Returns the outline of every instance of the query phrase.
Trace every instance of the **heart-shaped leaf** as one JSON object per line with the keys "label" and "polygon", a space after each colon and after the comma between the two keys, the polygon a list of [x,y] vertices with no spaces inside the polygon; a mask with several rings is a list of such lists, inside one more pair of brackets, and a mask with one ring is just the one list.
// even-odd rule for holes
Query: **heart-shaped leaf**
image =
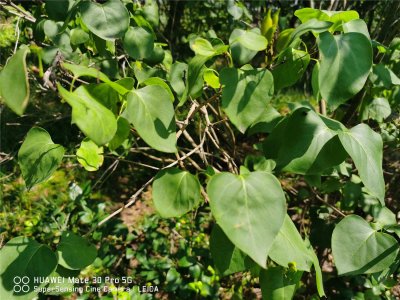
{"label": "heart-shaped leaf", "polygon": [[60,145],[53,142],[48,132],[40,127],[33,127],[28,133],[18,153],[18,160],[27,188],[29,189],[33,186],[48,179],[55,171],[61,163],[64,153],[64,148]]}
{"label": "heart-shaped leaf", "polygon": [[245,132],[247,128],[251,126],[265,110],[272,97],[274,90],[272,73],[265,69],[263,70],[243,70],[232,68],[226,68],[221,71],[220,76],[221,85],[224,85],[222,97],[222,106],[231,121],[241,132]]}
{"label": "heart-shaped leaf", "polygon": [[177,217],[182,215],[194,208],[199,203],[201,198],[200,189],[200,184],[198,178],[186,171],[183,171],[175,168],[160,171],[157,175],[152,187],[154,188],[152,192],[154,204],[156,209],[161,216],[165,218]]}
{"label": "heart-shaped leaf", "polygon": [[152,53],[154,46],[154,38],[152,33],[141,27],[130,27],[125,34],[123,42],[124,48],[128,55],[135,59],[143,59],[148,57]]}
{"label": "heart-shaped leaf", "polygon": [[301,107],[296,110],[288,117],[280,122],[274,129],[263,145],[264,152],[267,158],[275,159],[277,162],[277,167],[289,172],[301,174],[318,174],[329,168],[340,164],[347,156],[346,152],[343,148],[337,136],[337,130],[345,130],[346,128],[337,121],[325,118],[321,118],[317,113],[310,109],[305,107]]}
{"label": "heart-shaped leaf", "polygon": [[82,132],[99,146],[103,145],[110,141],[115,135],[117,128],[117,123],[116,118],[113,113],[94,98],[84,86],[80,86],[75,92],[71,93],[66,90],[60,85],[58,85],[58,90],[63,99],[65,99],[72,108],[72,122],[76,124]]}
{"label": "heart-shaped leaf", "polygon": [[91,244],[85,239],[71,232],[63,232],[61,238],[60,242],[57,248],[59,259],[59,264],[65,268],[74,270],[78,269],[82,269],[89,265],[94,261],[97,256],[97,250],[95,246]]}
{"label": "heart-shaped leaf", "polygon": [[127,30],[129,25],[129,15],[128,11],[124,5],[120,0],[110,0],[103,4],[100,4],[89,1],[85,1],[80,4],[80,12],[82,16],[82,20],[91,32],[105,40],[114,40],[122,37]]}
{"label": "heart-shaped leaf", "polygon": [[170,96],[164,88],[158,85],[150,85],[143,88],[130,92],[127,97],[127,107],[124,112],[124,116],[135,128],[146,143],[155,149],[164,152],[176,152],[176,132],[175,115],[173,105],[170,100]]}
{"label": "heart-shaped leaf", "polygon": [[327,31],[319,35],[318,45],[321,57],[318,82],[321,95],[327,102],[330,107],[334,109],[344,102],[357,94],[363,87],[369,75],[372,65],[372,46],[370,40],[363,34],[356,32],[351,32],[338,35],[333,35]]}
{"label": "heart-shaped leaf", "polygon": [[46,278],[54,272],[57,266],[58,260],[57,256],[48,246],[40,244],[34,240],[24,237],[16,237],[7,242],[0,250],[0,299],[7,299],[30,300],[38,294],[38,288],[45,286],[46,282],[40,283],[35,283],[34,279],[42,278]]}
{"label": "heart-shaped leaf", "polygon": [[285,199],[282,189],[279,182],[272,174],[264,172],[253,172],[242,175],[236,175],[229,173],[220,173],[212,177],[207,186],[207,190],[210,200],[211,210],[218,224],[230,240],[241,250],[252,258],[256,263],[265,268],[268,253],[283,223],[286,214]]}
{"label": "heart-shaped leaf", "polygon": [[387,234],[375,230],[362,218],[356,215],[351,215],[346,217],[337,224],[332,235],[332,250],[335,264],[338,270],[339,275],[352,275],[373,273],[381,271],[389,267],[395,260],[399,251],[399,245],[395,238]]}

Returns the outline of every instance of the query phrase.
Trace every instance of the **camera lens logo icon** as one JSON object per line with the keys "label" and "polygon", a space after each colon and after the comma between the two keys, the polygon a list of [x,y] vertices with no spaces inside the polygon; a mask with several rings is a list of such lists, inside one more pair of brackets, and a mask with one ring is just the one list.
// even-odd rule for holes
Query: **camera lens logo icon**
{"label": "camera lens logo icon", "polygon": [[14,282],[13,291],[15,293],[28,293],[30,290],[29,285],[28,285],[30,281],[29,277],[25,276],[21,277],[19,276],[17,276],[13,278],[13,284]]}

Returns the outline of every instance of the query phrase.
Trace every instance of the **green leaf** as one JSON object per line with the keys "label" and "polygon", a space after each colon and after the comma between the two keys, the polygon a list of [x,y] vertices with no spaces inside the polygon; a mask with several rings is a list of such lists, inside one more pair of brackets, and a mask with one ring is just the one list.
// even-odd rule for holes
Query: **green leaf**
{"label": "green leaf", "polygon": [[277,60],[278,65],[272,70],[272,74],[274,79],[274,90],[277,91],[283,88],[291,86],[297,82],[302,76],[306,70],[308,65],[310,61],[310,56],[307,52],[291,48],[287,48],[279,57],[278,62]]}
{"label": "green leaf", "polygon": [[267,70],[248,70],[244,71],[239,69],[231,68],[225,68],[220,73],[220,79],[222,86],[224,84],[222,98],[222,107],[233,124],[243,133],[262,115],[267,105],[270,101],[274,91],[272,74]]}
{"label": "green leaf", "polygon": [[383,145],[381,136],[375,132],[366,124],[359,124],[350,130],[339,132],[339,138],[344,148],[353,160],[356,167],[359,173],[359,175],[364,185],[372,195],[378,198],[382,205],[384,205],[385,189],[382,167],[382,153]]}
{"label": "green leaf", "polygon": [[[31,300],[39,293],[35,291],[35,287],[43,287],[47,283],[35,283],[34,278],[45,278],[51,275],[56,268],[58,259],[56,254],[52,252],[50,248],[26,237],[21,236],[12,239],[0,249],[0,299],[6,299]],[[18,284],[14,283],[15,280]]]}
{"label": "green leaf", "polygon": [[331,29],[332,32],[339,29],[342,24],[350,21],[355,19],[359,19],[359,15],[356,11],[352,10],[344,11],[332,11],[322,10],[311,8],[303,8],[295,11],[295,15],[300,19],[302,23],[305,23],[312,19],[315,19],[321,21],[330,21],[333,25]]}
{"label": "green leaf", "polygon": [[95,246],[91,244],[85,239],[71,232],[63,232],[61,236],[61,240],[57,248],[59,259],[59,264],[63,267],[69,269],[75,270],[82,269],[90,265],[94,261],[97,256],[97,250]]}
{"label": "green leaf", "polygon": [[261,132],[268,133],[270,133],[282,118],[281,114],[274,108],[270,105],[268,105],[263,111],[261,115],[257,118],[249,128],[247,132],[250,135]]}
{"label": "green leaf", "polygon": [[247,174],[241,175],[236,175],[229,173],[220,173],[212,177],[208,184],[207,189],[210,200],[211,210],[218,224],[230,240],[241,250],[252,258],[256,263],[265,268],[268,253],[284,221],[286,208],[285,203],[285,198],[279,182],[272,174],[264,172],[255,172]]}
{"label": "green leaf", "polygon": [[29,86],[26,62],[26,56],[30,51],[27,46],[22,46],[9,60],[3,69],[0,74],[0,100],[4,101],[8,107],[18,115],[22,115],[26,108],[29,100],[30,90]]}
{"label": "green leaf", "polygon": [[175,115],[173,105],[170,100],[170,96],[164,88],[158,85],[152,85],[130,92],[127,97],[127,107],[123,114],[123,115],[135,128],[144,141],[153,148],[160,151],[171,153],[176,152],[176,132]]}
{"label": "green leaf", "polygon": [[45,3],[45,8],[48,15],[50,19],[58,21],[64,21],[67,17],[68,13],[72,7],[75,1],[71,0],[60,0],[56,1],[50,0],[46,0]]}
{"label": "green leaf", "polygon": [[286,49],[288,46],[290,41],[290,37],[292,33],[295,29],[293,28],[287,28],[280,32],[278,37],[275,43],[275,47],[278,54],[279,53]]}
{"label": "green leaf", "polygon": [[141,85],[149,86],[150,85],[158,85],[165,89],[169,95],[169,97],[172,103],[174,102],[174,96],[169,86],[163,79],[156,77],[151,77],[141,82]]}
{"label": "green leaf", "polygon": [[187,100],[187,97],[190,96],[195,97],[202,93],[203,85],[203,76],[204,64],[212,57],[196,55],[190,61],[188,65],[187,75],[186,80],[186,87],[182,95],[178,106],[182,106]]}
{"label": "green leaf", "polygon": [[186,171],[183,171],[176,168],[172,168],[170,169],[162,170],[157,175],[152,187],[153,188],[152,192],[154,204],[157,211],[161,216],[165,218],[178,217],[186,213],[198,205],[201,199],[200,188],[200,184],[196,176],[193,175]]}
{"label": "green leaf", "polygon": [[362,34],[366,36],[369,40],[371,39],[367,25],[364,20],[359,19],[355,19],[343,24],[343,30],[345,33],[352,32],[357,32]]}
{"label": "green leaf", "polygon": [[296,228],[294,224],[288,215],[286,215],[284,222],[279,232],[274,241],[269,253],[269,257],[278,264],[282,266],[287,268],[290,264],[294,264],[298,270],[307,271],[308,273],[313,262],[309,254],[309,250],[306,245]]}
{"label": "green leaf", "polygon": [[[229,38],[229,42],[233,61],[239,65],[243,65],[249,62],[258,52],[258,51],[253,50],[246,48],[243,44],[239,43],[238,39],[243,35],[247,32],[246,31],[241,29],[234,29],[231,34]],[[259,30],[255,28],[256,29],[251,29],[257,34],[259,34]]]}
{"label": "green leaf", "polygon": [[300,281],[303,273],[302,271],[296,271],[290,270],[280,267],[271,267],[266,270],[261,270],[260,275],[260,283],[263,299],[274,300],[291,300],[293,297]]}
{"label": "green leaf", "polygon": [[21,169],[24,180],[28,189],[32,188],[35,185],[48,179],[55,171],[61,163],[64,153],[64,148],[58,144],[54,144],[48,132],[40,127],[32,127],[27,134],[25,139],[18,153],[18,162]]}
{"label": "green leaf", "polygon": [[364,120],[373,119],[380,123],[384,121],[384,119],[385,119],[390,116],[391,112],[391,108],[389,103],[387,99],[383,98],[375,98],[367,102],[366,104],[362,110],[361,116],[361,120]]}
{"label": "green leaf", "polygon": [[102,165],[104,160],[103,151],[103,147],[98,146],[92,141],[88,138],[85,138],[82,142],[79,148],[76,153],[77,159],[80,164],[88,171],[97,171],[101,165]]}
{"label": "green leaf", "polygon": [[327,118],[323,119],[314,111],[306,107],[302,107],[295,110],[292,114],[281,121],[274,129],[263,145],[263,149],[266,157],[277,161],[277,167],[285,171],[300,174],[320,174],[325,170],[340,164],[347,157],[346,153],[337,137],[337,130],[343,130],[346,128],[338,122]]}
{"label": "green leaf", "polygon": [[332,239],[332,250],[335,264],[339,275],[349,275],[366,274],[379,272],[389,267],[394,261],[399,251],[399,245],[395,238],[385,233],[379,232],[375,230],[362,218],[356,215],[351,215],[346,217],[337,224],[333,232]]}
{"label": "green leaf", "polygon": [[84,86],[80,86],[74,93],[71,93],[66,90],[58,83],[58,90],[61,96],[72,108],[72,123],[75,123],[84,134],[100,146],[105,144],[113,138],[117,129],[117,122],[114,114],[95,99],[92,95],[88,93]]}
{"label": "green leaf", "polygon": [[143,59],[148,57],[152,52],[154,48],[154,38],[152,33],[141,27],[129,27],[128,31],[126,32],[124,37],[123,42],[124,49],[128,55],[135,59]]}
{"label": "green leaf", "polygon": [[381,207],[378,205],[372,207],[372,211],[371,212],[374,219],[374,221],[377,223],[373,223],[376,230],[380,230],[382,228],[386,226],[395,225],[397,225],[396,214],[386,207]]}
{"label": "green leaf", "polygon": [[347,10],[349,11],[323,11],[330,17],[330,21],[334,23],[334,25],[331,30],[333,32],[341,29],[341,26],[350,21],[359,19],[359,15],[357,11],[351,10]]}
{"label": "green leaf", "polygon": [[220,83],[219,78],[216,74],[216,73],[217,72],[212,69],[206,69],[203,74],[204,81],[210,86],[215,89],[217,89],[220,87]]}
{"label": "green leaf", "polygon": [[319,297],[324,297],[325,295],[325,293],[323,283],[323,277],[321,269],[318,258],[313,249],[311,245],[307,239],[306,242],[308,242],[308,245],[310,256],[312,260],[316,275],[316,281],[317,289]]}
{"label": "green leaf", "polygon": [[122,37],[127,30],[129,25],[129,15],[128,11],[124,5],[120,0],[109,0],[103,4],[99,4],[94,2],[88,1],[81,2],[80,7],[80,12],[84,23],[91,32],[105,40],[114,40]]}
{"label": "green leaf", "polygon": [[[71,30],[70,35],[70,41],[72,45],[79,45],[87,42],[90,38],[89,34],[87,33],[83,30],[79,28],[75,28]],[[57,2],[51,1],[49,2],[53,2],[55,3]]]}
{"label": "green leaf", "polygon": [[166,75],[168,76],[168,80],[170,83],[173,89],[179,98],[181,98],[185,91],[186,86],[185,88],[186,77],[185,75],[188,69],[188,65],[184,63],[180,62],[174,62],[176,63],[172,64],[170,72]]}
{"label": "green leaf", "polygon": [[322,21],[329,21],[330,19],[329,15],[324,11],[318,9],[310,8],[304,8],[295,11],[294,15],[299,18],[302,23],[306,23],[308,21],[312,19],[316,19]]}
{"label": "green leaf", "polygon": [[74,79],[84,76],[95,78],[104,82],[111,86],[114,90],[116,90],[119,94],[124,95],[130,90],[126,89],[123,84],[118,84],[119,81],[115,82],[112,82],[105,74],[98,70],[97,69],[81,65],[75,65],[67,63],[62,63],[62,67],[71,72],[74,74]]}
{"label": "green leaf", "polygon": [[156,0],[146,0],[145,3],[145,5],[143,7],[143,13],[146,20],[154,27],[158,27],[159,25],[159,7]]}
{"label": "green leaf", "polygon": [[262,35],[257,32],[253,31],[244,31],[244,30],[234,39],[229,43],[232,44],[238,42],[244,47],[247,49],[255,51],[261,51],[266,49],[268,45],[268,40]]}
{"label": "green leaf", "polygon": [[388,89],[392,88],[395,85],[400,85],[400,81],[399,77],[396,76],[391,69],[390,69],[385,65],[381,64],[373,65],[373,69],[371,74],[370,77],[371,82],[376,86],[381,87]]}
{"label": "green leaf", "polygon": [[320,21],[316,19],[311,19],[304,23],[299,26],[291,33],[289,41],[287,44],[289,45],[295,40],[306,33],[310,32],[310,31],[314,33],[321,33],[329,30],[333,23],[332,22],[324,21]]}
{"label": "green leaf", "polygon": [[215,224],[212,230],[210,238],[210,249],[211,253],[215,266],[217,270],[222,276],[226,276],[235,273],[244,271],[247,269],[245,263],[246,255],[233,244],[218,225],[219,224]]}
{"label": "green leaf", "polygon": [[129,137],[130,131],[130,125],[128,121],[124,118],[120,116],[117,120],[117,130],[112,140],[108,143],[108,147],[111,151],[115,150],[120,146],[122,145],[125,140]]}
{"label": "green leaf", "polygon": [[71,278],[79,277],[80,270],[73,270],[67,269],[59,265],[58,265],[56,270],[48,277],[50,283],[45,287],[50,291],[45,293],[47,295],[67,295],[71,293],[67,292],[73,290],[74,286],[74,282]]}
{"label": "green leaf", "polygon": [[207,40],[203,38],[198,37],[190,44],[191,48],[195,53],[196,55],[207,56],[213,56],[215,53],[216,52],[212,44]]}
{"label": "green leaf", "polygon": [[334,109],[358,93],[363,87],[369,75],[372,64],[372,48],[370,40],[361,33],[351,32],[335,36],[330,33],[326,32],[321,34],[318,42],[321,58],[319,74],[319,87],[322,98],[326,100],[329,106]]}

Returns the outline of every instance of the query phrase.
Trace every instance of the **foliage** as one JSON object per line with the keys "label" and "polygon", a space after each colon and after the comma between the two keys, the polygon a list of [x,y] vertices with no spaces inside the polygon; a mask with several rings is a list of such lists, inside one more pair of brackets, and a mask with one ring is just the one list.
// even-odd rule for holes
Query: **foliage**
{"label": "foliage", "polygon": [[[63,0],[58,3],[2,4],[7,15],[6,30],[0,36],[2,60],[0,79],[0,98],[2,102],[2,130],[13,124],[23,124],[15,133],[2,136],[2,180],[6,181],[1,201],[3,224],[0,229],[5,240],[0,252],[0,298],[13,299],[54,296],[117,299],[183,298],[250,298],[281,299],[325,297],[343,299],[395,299],[399,268],[399,226],[397,222],[398,168],[400,88],[400,42],[373,33],[374,19],[354,10],[326,10],[306,7],[294,10],[238,1],[189,3],[154,1],[85,1]],[[206,23],[204,8],[221,12],[229,22],[223,26],[212,13]],[[65,278],[65,291],[56,290],[51,278]],[[19,35],[14,40],[7,35],[9,23],[14,25]],[[195,29],[186,16],[192,10],[200,25]],[[15,288],[15,277],[30,281],[19,289]],[[74,285],[91,287],[84,292],[72,291]],[[33,286],[34,277],[44,278],[39,285],[40,291]]]}

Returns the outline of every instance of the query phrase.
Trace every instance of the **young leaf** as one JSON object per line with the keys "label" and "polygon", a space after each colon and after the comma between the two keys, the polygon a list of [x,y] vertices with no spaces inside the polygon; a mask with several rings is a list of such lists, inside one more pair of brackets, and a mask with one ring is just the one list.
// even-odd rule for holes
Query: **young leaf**
{"label": "young leaf", "polygon": [[329,30],[333,23],[325,21],[319,21],[315,19],[312,19],[304,23],[299,26],[291,33],[290,38],[287,44],[288,45],[304,34],[310,32],[310,31],[314,33],[321,33]]}
{"label": "young leaf", "polygon": [[99,4],[91,1],[85,1],[80,3],[80,12],[84,23],[90,31],[105,40],[114,40],[122,37],[127,30],[129,25],[129,12],[120,0],[109,0],[103,4]]}
{"label": "young leaf", "polygon": [[266,270],[261,270],[260,275],[260,283],[263,299],[274,300],[291,300],[294,295],[303,273],[302,271],[296,271],[279,267],[271,267]]}
{"label": "young leaf", "polygon": [[40,127],[33,127],[28,133],[18,153],[18,160],[27,188],[29,189],[35,185],[48,179],[55,171],[61,163],[64,153],[64,148],[58,144],[54,144],[48,132]]}
{"label": "young leaf", "polygon": [[235,39],[232,43],[237,42],[238,42],[247,49],[255,51],[261,51],[266,49],[268,45],[268,41],[265,37],[260,34],[253,31],[245,31]]}
{"label": "young leaf", "polygon": [[170,96],[164,88],[158,85],[150,85],[143,88],[130,92],[127,97],[127,107],[123,114],[123,115],[135,128],[146,143],[155,149],[160,151],[169,153],[176,152],[176,132],[175,115],[173,105],[170,100]]}
{"label": "young leaf", "polygon": [[[0,249],[0,299],[8,299],[29,300],[35,297],[38,293],[38,288],[45,286],[46,282],[40,283],[35,283],[34,278],[46,278],[53,273],[57,266],[58,260],[57,256],[48,246],[40,244],[34,240],[21,236],[12,239]],[[24,285],[24,290],[15,288],[17,280],[21,280],[20,286]]]}
{"label": "young leaf", "polygon": [[212,69],[206,69],[204,72],[203,77],[205,81],[207,84],[208,85],[215,89],[217,89],[220,87],[220,83],[219,78],[216,74],[216,72]]}
{"label": "young leaf", "polygon": [[210,251],[216,268],[221,275],[225,276],[246,270],[246,265],[245,263],[246,255],[232,243],[219,226],[215,224],[212,230],[210,238]]}
{"label": "young leaf", "polygon": [[[229,38],[229,42],[231,50],[233,61],[237,63],[239,65],[243,65],[247,63],[256,55],[258,51],[249,49],[239,42],[239,38],[246,33],[246,31],[241,29],[234,29],[231,34]],[[259,33],[258,29],[254,29],[252,30],[255,34],[259,34]]]}
{"label": "young leaf", "polygon": [[87,138],[85,138],[82,142],[79,149],[77,150],[76,154],[78,162],[88,171],[97,171],[101,165],[102,165],[104,160],[103,151],[103,147],[101,147],[97,146],[94,142]]}
{"label": "young leaf", "polygon": [[318,45],[320,52],[321,58],[319,74],[319,87],[322,98],[326,100],[329,106],[334,109],[358,93],[363,87],[369,75],[372,65],[372,46],[370,41],[365,35],[355,32],[351,32],[335,36],[330,33],[326,32],[319,35]]}
{"label": "young leaf", "polygon": [[161,216],[165,218],[177,217],[186,213],[196,206],[201,201],[200,184],[196,176],[193,175],[186,171],[183,171],[175,168],[160,171],[157,175],[152,187],[154,188],[152,192],[154,204],[157,211]]}
{"label": "young leaf", "polygon": [[59,264],[63,267],[69,269],[75,270],[82,269],[89,265],[94,261],[97,256],[97,250],[95,246],[91,244],[85,239],[71,232],[63,232],[61,236],[61,240],[57,248],[57,252],[59,257]]}
{"label": "young leaf", "polygon": [[379,232],[375,230],[362,218],[356,215],[351,215],[346,217],[337,224],[333,232],[332,239],[332,250],[335,264],[338,270],[339,275],[351,275],[375,273],[383,270],[389,267],[395,260],[399,251],[399,245],[395,238],[385,233]]}
{"label": "young leaf", "polygon": [[286,215],[284,222],[279,232],[274,241],[269,253],[269,257],[274,261],[280,265],[284,267],[288,267],[292,263],[296,264],[296,269],[309,272],[311,266],[313,262],[309,254],[309,251],[305,243],[296,228],[294,224],[288,215]]}
{"label": "young leaf", "polygon": [[229,173],[220,173],[212,177],[208,184],[207,189],[210,200],[211,210],[218,224],[230,240],[241,250],[252,258],[256,263],[265,268],[268,253],[284,221],[286,208],[285,205],[285,198],[279,182],[272,174],[264,172],[255,172],[247,174],[241,175],[236,175]]}
{"label": "young leaf", "polygon": [[27,72],[26,60],[26,56],[30,51],[27,46],[22,46],[9,60],[3,69],[0,74],[0,99],[4,101],[8,107],[18,115],[22,115],[25,110],[29,100],[30,91]]}
{"label": "young leaf", "polygon": [[70,93],[58,84],[58,90],[61,96],[72,108],[72,122],[76,124],[84,134],[100,146],[105,144],[113,138],[117,129],[117,122],[113,113],[105,107],[86,90],[84,86],[80,86],[74,93]]}
{"label": "young leaf", "polygon": [[196,55],[207,56],[213,56],[215,53],[216,52],[212,44],[207,40],[199,37],[195,39],[191,45],[191,49],[195,52]]}
{"label": "young leaf", "polygon": [[382,205],[384,205],[385,189],[382,167],[382,155],[383,145],[381,136],[375,132],[366,124],[359,124],[351,129],[339,133],[339,138],[344,148],[353,160],[362,181],[370,193],[378,198]]}
{"label": "young leaf", "polygon": [[272,74],[267,70],[248,70],[244,71],[239,69],[231,68],[221,70],[220,77],[221,84],[224,85],[222,97],[222,107],[233,124],[243,133],[261,116],[272,97],[274,91]]}

